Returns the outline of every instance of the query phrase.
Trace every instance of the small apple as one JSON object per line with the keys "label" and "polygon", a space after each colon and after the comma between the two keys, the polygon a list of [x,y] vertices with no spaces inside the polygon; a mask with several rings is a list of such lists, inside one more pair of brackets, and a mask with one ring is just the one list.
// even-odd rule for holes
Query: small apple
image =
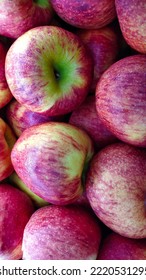
{"label": "small apple", "polygon": [[14,172],[7,178],[9,183],[18,188],[29,196],[33,202],[34,205],[38,208],[48,205],[48,202],[47,202],[43,199],[38,196],[29,189],[26,185],[19,177],[16,172]]}
{"label": "small apple", "polygon": [[21,191],[13,187],[12,185],[4,183],[2,184],[1,182],[0,187],[0,259],[3,260],[19,260],[22,256],[22,241],[24,229],[26,225],[34,211],[34,207],[29,197]]}
{"label": "small apple", "polygon": [[121,30],[124,37],[128,44],[134,49],[141,53],[146,54],[146,1],[144,0],[138,1],[140,0],[129,0],[131,1],[123,0],[115,0],[115,3],[117,15]]}
{"label": "small apple", "polygon": [[78,36],[62,28],[54,26],[40,26],[30,30],[18,38],[8,50],[6,58],[6,78],[12,93],[16,100],[30,110],[35,112],[42,113],[49,116],[60,115],[66,114],[72,111],[83,102],[88,93],[93,75],[93,66],[92,61],[84,45],[80,40]]}
{"label": "small apple", "polygon": [[24,130],[29,127],[35,125],[50,121],[63,121],[65,120],[65,116],[61,115],[63,116],[45,116],[40,113],[33,112],[27,109],[24,105],[20,104],[17,100],[13,99],[7,106],[6,109],[6,113],[7,121],[15,133],[18,138]]}
{"label": "small apple", "polygon": [[100,28],[107,25],[108,24],[113,21],[116,16],[116,13],[114,0],[91,0],[90,2],[87,0],[78,1],[78,0],[71,1],[65,0],[60,1],[58,0],[50,0],[52,6],[55,11],[59,16],[61,18],[66,22],[78,28],[85,29]]}
{"label": "small apple", "polygon": [[118,141],[118,140],[115,136],[115,135],[110,132],[100,119],[97,112],[95,102],[95,96],[93,95],[89,95],[85,100],[77,109],[72,112],[69,119],[69,123],[74,125],[86,131],[88,134],[92,139],[94,143],[95,149],[98,150],[110,144]]}
{"label": "small apple", "polygon": [[16,138],[12,130],[6,122],[1,118],[0,119],[0,182],[8,177],[14,170],[11,160],[11,151],[13,147],[15,142],[16,142]]}
{"label": "small apple", "polygon": [[146,217],[145,213],[146,173],[146,149],[139,148],[125,143],[115,143],[105,147],[94,156],[90,164],[90,168],[86,180],[86,191],[87,197],[93,210],[97,216],[107,227],[125,237],[139,239],[146,238]]}
{"label": "small apple", "polygon": [[84,177],[91,159],[94,153],[93,144],[89,136],[82,130],[68,123],[50,122],[30,127],[24,130],[20,137],[17,140],[12,150],[11,155],[12,163],[16,172],[20,178],[28,187],[34,193],[50,203],[61,205],[72,203],[80,197],[83,191]]}
{"label": "small apple", "polygon": [[136,146],[142,147],[146,147],[146,56],[141,54],[129,56],[119,60],[110,66],[102,75],[97,85],[96,90],[96,108],[99,116],[106,127],[118,138],[122,141]]}
{"label": "small apple", "polygon": [[118,41],[118,37],[116,33],[113,28],[107,26],[99,29],[79,30],[76,33],[81,39],[88,49],[93,59],[94,67],[94,74],[92,84],[90,90],[90,91],[94,93],[96,88],[97,83],[102,73],[112,64],[116,61],[118,55],[119,49]]}
{"label": "small apple", "polygon": [[5,75],[5,59],[7,51],[7,50],[4,44],[0,41],[0,109],[4,107],[5,105],[9,103],[9,102],[12,98],[12,95],[8,86]]}
{"label": "small apple", "polygon": [[100,248],[99,253],[97,259],[100,260],[146,260],[146,239],[133,239],[124,237],[114,232],[111,232],[104,240],[103,238],[102,244]]}
{"label": "small apple", "polygon": [[13,38],[17,38],[28,30],[36,26],[46,25],[49,24],[53,16],[53,10],[52,8],[49,0],[15,0],[11,1],[7,0],[1,0],[0,9],[0,35],[4,35],[4,36]]}
{"label": "small apple", "polygon": [[62,206],[50,205],[39,209],[33,214],[26,226],[24,231],[22,248],[23,252],[23,259],[26,260],[93,260],[97,258],[98,252],[99,247],[101,239],[101,232],[99,223],[95,216],[86,208],[79,206]]}

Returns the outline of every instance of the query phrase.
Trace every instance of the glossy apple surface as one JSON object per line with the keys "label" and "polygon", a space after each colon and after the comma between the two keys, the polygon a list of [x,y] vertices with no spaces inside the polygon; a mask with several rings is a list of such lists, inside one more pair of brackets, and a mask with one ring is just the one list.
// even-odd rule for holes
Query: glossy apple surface
{"label": "glossy apple surface", "polygon": [[0,181],[1,181],[7,178],[14,170],[11,160],[11,151],[16,141],[16,138],[12,130],[6,122],[1,118],[0,119]]}
{"label": "glossy apple surface", "polygon": [[7,51],[5,46],[0,40],[0,109],[4,107],[5,105],[9,103],[9,102],[12,98],[12,95],[8,86],[5,75],[5,59]]}
{"label": "glossy apple surface", "polygon": [[86,208],[77,206],[61,206],[51,205],[38,209],[32,216],[25,228],[23,239],[23,259],[28,260],[89,260],[96,259],[101,239],[101,232],[99,224],[95,217]]}
{"label": "glossy apple surface", "polygon": [[114,0],[91,0],[90,2],[86,0],[79,1],[77,0],[73,1],[65,0],[60,1],[58,0],[51,0],[51,3],[54,9],[59,16],[60,17],[69,24],[79,28],[84,29],[100,28],[107,25],[108,24],[116,17],[116,13]]}
{"label": "glossy apple surface", "polygon": [[15,133],[17,137],[19,137],[25,129],[31,126],[43,123],[50,121],[61,121],[65,120],[65,116],[45,116],[40,113],[33,112],[27,109],[24,105],[20,104],[17,100],[13,99],[7,106],[6,110],[6,114],[7,120],[9,124]]}
{"label": "glossy apple surface", "polygon": [[146,222],[145,209],[146,175],[146,149],[139,148],[122,143],[116,143],[109,145],[96,154],[92,160],[90,165],[90,169],[87,175],[86,186],[86,194],[91,206],[95,213],[107,227],[125,237],[138,239],[142,238],[146,238]]}
{"label": "glossy apple surface", "polygon": [[37,27],[30,30],[18,38],[12,45],[7,53],[6,60],[6,79],[13,95],[17,101],[25,106],[32,111],[45,114],[50,116],[53,115],[57,115],[66,114],[74,110],[85,98],[88,92],[93,75],[93,66],[92,61],[84,45],[76,35],[59,27],[51,26],[40,26],[42,27]]}
{"label": "glossy apple surface", "polygon": [[71,114],[69,119],[69,123],[74,125],[86,131],[88,134],[92,139],[94,143],[95,149],[98,150],[106,146],[107,145],[118,141],[118,140],[107,128],[100,119],[97,112],[96,107],[95,100],[95,96],[93,95],[89,95],[81,105],[75,110]]}
{"label": "glossy apple surface", "polygon": [[124,142],[137,146],[142,147],[146,147],[146,81],[146,56],[141,54],[126,57],[116,62],[109,67],[102,75],[97,85],[96,90],[96,108],[100,118],[110,131],[118,138]]}
{"label": "glossy apple surface", "polygon": [[121,30],[125,39],[130,46],[134,49],[141,53],[142,53],[146,54],[146,4],[145,0],[137,1],[139,0],[129,0],[131,1],[123,0],[115,0],[116,10],[117,15]]}
{"label": "glossy apple surface", "polygon": [[0,259],[3,260],[19,260],[22,256],[22,241],[24,229],[34,210],[33,204],[28,196],[19,190],[13,187],[12,185],[8,184],[1,183],[0,186],[0,242]]}
{"label": "glossy apple surface", "polygon": [[100,248],[99,254],[97,259],[100,260],[146,260],[146,239],[144,239],[138,240],[124,237],[116,233],[113,232],[107,236],[103,241],[102,245]]}
{"label": "glossy apple surface", "polygon": [[48,202],[61,205],[70,203],[79,198],[83,190],[83,178],[89,163],[94,153],[93,144],[89,136],[82,130],[70,124],[53,122],[46,123],[31,127],[25,130],[18,139],[11,153],[11,158],[15,171],[25,184],[36,194]]}
{"label": "glossy apple surface", "polygon": [[5,37],[17,38],[25,32],[30,29],[36,26],[40,26],[49,24],[51,20],[53,15],[53,11],[49,0],[15,0],[11,1],[7,0],[3,0],[1,1],[0,10],[0,35],[7,36]]}
{"label": "glossy apple surface", "polygon": [[96,86],[99,79],[102,73],[112,64],[116,61],[119,50],[118,41],[118,37],[116,33],[113,28],[107,26],[102,28],[93,30],[94,29],[84,30],[86,29],[79,30],[78,29],[77,34],[81,39],[87,47],[93,59],[94,67],[94,74],[92,84],[90,90],[91,92],[95,93]]}

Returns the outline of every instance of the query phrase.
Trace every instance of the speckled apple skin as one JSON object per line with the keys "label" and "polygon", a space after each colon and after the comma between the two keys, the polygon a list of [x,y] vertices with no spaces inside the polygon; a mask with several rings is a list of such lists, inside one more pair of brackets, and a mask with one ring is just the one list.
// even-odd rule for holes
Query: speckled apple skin
{"label": "speckled apple skin", "polygon": [[[66,114],[72,111],[83,102],[88,93],[93,76],[93,62],[84,45],[81,41],[78,36],[62,28],[54,26],[39,26],[28,31],[17,39],[8,50],[6,58],[6,77],[10,90],[17,101],[25,106],[30,110],[35,112],[42,113],[49,116],[60,115]],[[56,77],[55,72],[59,73],[59,78]]]}
{"label": "speckled apple skin", "polygon": [[146,56],[141,54],[129,56],[118,61],[111,65],[102,75],[97,85],[96,90],[96,108],[100,118],[110,131],[118,138],[124,142],[137,146],[142,147],[146,147],[146,81]]}
{"label": "speckled apple skin", "polygon": [[74,125],[80,128],[85,130],[93,140],[96,151],[97,151],[105,146],[118,141],[118,140],[115,136],[115,135],[110,132],[100,119],[97,112],[96,107],[95,100],[95,96],[93,95],[89,95],[85,100],[77,109],[73,111],[69,119],[69,123]]}
{"label": "speckled apple skin", "polygon": [[146,238],[146,227],[145,204],[146,178],[146,150],[125,144],[126,143],[114,143],[104,148],[98,153],[94,157],[91,162],[90,169],[87,175],[86,186],[86,194],[91,206],[98,218],[100,218],[103,223],[111,229],[125,237],[138,239],[139,238]]}
{"label": "speckled apple skin", "polygon": [[23,251],[23,259],[28,260],[83,260],[96,259],[101,239],[101,232],[100,227],[98,221],[86,208],[77,206],[62,206],[50,205],[52,206],[47,206],[40,209],[35,212],[27,224],[24,232],[22,249]]}
{"label": "speckled apple skin", "polygon": [[89,1],[85,0],[79,1],[77,0],[73,1],[65,0],[61,1],[57,0],[51,0],[51,3],[54,9],[59,16],[65,21],[71,25],[75,26],[76,27],[85,29],[100,28],[107,25],[108,24],[116,17],[116,14],[114,0],[93,0]]}
{"label": "speckled apple skin", "polygon": [[5,1],[1,1],[0,10],[0,34],[4,36],[13,38],[17,38],[27,31],[28,30],[36,26],[40,26],[49,24],[51,20],[53,15],[53,11],[49,1],[46,5],[42,6],[35,3],[31,0],[15,0],[11,1],[7,0],[3,0]]}
{"label": "speckled apple skin", "polygon": [[119,21],[121,30],[124,37],[128,44],[134,49],[141,53],[142,53],[146,54],[146,4],[145,0],[140,0],[142,1],[136,0],[129,0],[131,1],[125,0],[115,0],[116,9],[118,20]]}
{"label": "speckled apple skin", "polygon": [[22,256],[22,241],[24,229],[33,212],[34,212],[34,207],[32,203],[32,202],[28,196],[19,190],[13,187],[12,185],[8,184],[1,183],[0,186],[0,259],[3,260],[17,260],[21,258]]}
{"label": "speckled apple skin", "polygon": [[9,103],[9,102],[12,98],[13,97],[8,86],[5,75],[5,59],[7,51],[2,42],[0,42],[0,109],[4,107],[5,105]]}
{"label": "speckled apple skin", "polygon": [[88,165],[94,153],[93,143],[89,136],[82,130],[70,124],[53,122],[43,123],[29,128],[24,131],[18,139],[12,150],[11,155],[12,163],[16,172],[22,181],[36,194],[48,202],[61,205],[73,202],[81,196],[83,189],[82,172]]}
{"label": "speckled apple skin", "polygon": [[146,239],[144,239],[138,240],[124,237],[116,233],[113,232],[107,236],[102,242],[103,242],[98,255],[97,259],[100,260],[146,260]]}

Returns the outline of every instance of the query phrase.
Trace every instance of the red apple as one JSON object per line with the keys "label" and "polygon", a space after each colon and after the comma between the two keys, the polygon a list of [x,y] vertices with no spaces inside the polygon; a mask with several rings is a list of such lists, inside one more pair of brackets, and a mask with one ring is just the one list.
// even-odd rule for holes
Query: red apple
{"label": "red apple", "polygon": [[146,239],[144,239],[138,240],[124,237],[116,233],[112,232],[102,241],[102,245],[100,248],[97,260],[146,260]]}
{"label": "red apple", "polygon": [[97,85],[96,90],[96,106],[99,116],[107,128],[118,138],[124,142],[134,145],[142,147],[146,147],[146,56],[141,54],[126,57],[116,62],[109,67],[102,75]]}
{"label": "red apple", "polygon": [[7,106],[6,111],[7,120],[9,124],[15,133],[17,137],[19,137],[25,129],[31,126],[43,123],[50,121],[61,121],[65,120],[65,116],[45,116],[39,113],[33,112],[27,109],[24,105],[20,104],[17,100],[13,99]]}
{"label": "red apple", "polygon": [[5,46],[0,40],[0,109],[4,107],[7,103],[8,104],[11,99],[12,99],[12,95],[8,86],[7,83],[5,76],[5,59],[7,51]]}
{"label": "red apple", "polygon": [[91,0],[90,2],[87,0],[78,1],[78,0],[73,1],[63,0],[62,1],[56,0],[50,0],[53,7],[56,12],[65,22],[69,23],[69,24],[82,29],[82,28],[89,29],[95,28],[100,28],[107,25],[108,23],[112,22],[115,17],[116,17],[116,13],[114,0]]}
{"label": "red apple", "polygon": [[38,196],[30,190],[27,186],[19,177],[16,172],[13,172],[7,179],[8,182],[12,185],[16,187],[28,195],[33,202],[33,204],[34,204],[36,208],[38,208],[48,205],[49,203],[40,197]]}
{"label": "red apple", "polygon": [[34,0],[36,1],[28,0],[15,0],[11,1],[7,0],[3,0],[1,1],[0,10],[0,35],[3,35],[7,37],[17,38],[25,32],[30,29],[36,26],[45,25],[49,24],[51,20],[53,15],[53,11],[49,0]]}
{"label": "red apple", "polygon": [[86,184],[86,189],[87,197],[93,210],[99,219],[108,227],[114,231],[125,237],[138,239],[142,238],[146,238],[146,219],[145,210],[146,176],[146,149],[136,147],[123,143],[116,143],[109,145],[96,154],[92,160],[90,165],[90,169],[87,175]]}
{"label": "red apple", "polygon": [[119,50],[117,33],[116,35],[113,28],[107,26],[100,29],[94,29],[96,30],[91,29],[87,30],[81,30],[77,31],[77,34],[81,39],[88,49],[93,59],[94,65],[94,75],[90,91],[94,93],[95,91],[96,85],[102,73],[112,64],[116,61]]}
{"label": "red apple", "polygon": [[123,0],[115,0],[116,9],[118,20],[119,21],[121,30],[125,39],[130,46],[139,52],[142,53],[146,54],[146,1],[144,0],[138,1],[140,0],[129,0],[131,1]]}
{"label": "red apple", "polygon": [[12,93],[18,102],[22,104],[30,110],[35,112],[42,113],[49,116],[66,114],[72,111],[83,102],[88,93],[93,75],[93,66],[92,61],[84,45],[80,40],[78,36],[62,28],[54,26],[40,26],[42,27],[37,27],[30,30],[18,38],[8,50],[6,58],[6,75],[7,81]]}
{"label": "red apple", "polygon": [[15,142],[16,142],[16,138],[12,130],[6,122],[1,118],[0,119],[0,181],[1,181],[7,178],[14,170],[11,160],[11,151],[13,147]]}
{"label": "red apple", "polygon": [[48,202],[60,205],[67,204],[75,201],[81,196],[83,189],[84,177],[89,163],[94,153],[92,141],[88,135],[82,130],[70,124],[55,122],[46,123],[30,127],[25,129],[15,144],[11,153],[11,158],[15,171],[23,182],[36,194]]}
{"label": "red apple", "polygon": [[89,95],[85,100],[77,109],[72,112],[69,119],[69,123],[74,125],[86,131],[88,134],[92,139],[94,143],[95,149],[98,150],[106,146],[107,145],[118,141],[118,140],[106,127],[100,119],[97,112],[95,102],[95,96],[93,95]]}
{"label": "red apple", "polygon": [[0,259],[3,260],[17,260],[21,258],[22,256],[22,241],[24,229],[31,216],[34,211],[34,207],[31,201],[28,196],[19,190],[13,187],[12,185],[8,184],[1,183],[0,186]]}
{"label": "red apple", "polygon": [[97,219],[86,208],[77,206],[68,206],[64,207],[52,205],[53,206],[48,206],[38,209],[32,216],[26,226],[24,232],[22,249],[23,247],[23,259],[28,260],[85,260],[96,259],[101,239],[101,232],[99,224]]}

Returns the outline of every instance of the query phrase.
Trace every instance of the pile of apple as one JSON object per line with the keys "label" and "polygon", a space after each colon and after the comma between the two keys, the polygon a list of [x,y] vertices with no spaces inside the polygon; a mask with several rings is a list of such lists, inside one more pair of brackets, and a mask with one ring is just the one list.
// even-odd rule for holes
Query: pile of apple
{"label": "pile of apple", "polygon": [[86,260],[129,259],[146,260],[146,0],[128,0],[79,0],[1,0],[0,5],[0,259],[64,260],[77,259]]}

